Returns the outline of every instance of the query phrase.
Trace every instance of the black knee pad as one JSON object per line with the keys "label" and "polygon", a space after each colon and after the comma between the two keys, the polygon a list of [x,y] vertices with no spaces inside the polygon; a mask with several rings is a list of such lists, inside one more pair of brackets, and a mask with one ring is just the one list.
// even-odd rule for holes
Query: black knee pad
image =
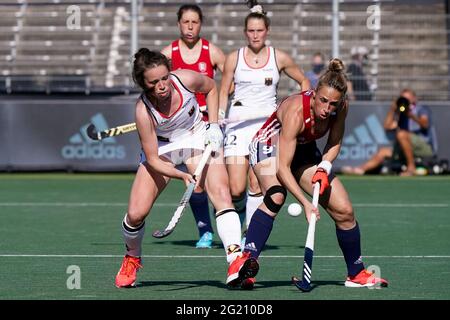
{"label": "black knee pad", "polygon": [[[267,191],[263,199],[263,201],[267,208],[271,211],[275,213],[278,213],[283,205],[285,201],[287,195],[287,191],[285,187],[279,185],[275,185],[275,186],[270,187]],[[276,193],[280,193],[284,195],[283,203],[279,204],[277,204],[272,200],[271,196]]]}

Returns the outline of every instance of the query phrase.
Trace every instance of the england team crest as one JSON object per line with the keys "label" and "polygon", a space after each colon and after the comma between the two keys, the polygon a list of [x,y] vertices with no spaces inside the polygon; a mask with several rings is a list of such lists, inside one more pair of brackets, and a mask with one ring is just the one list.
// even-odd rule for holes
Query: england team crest
{"label": "england team crest", "polygon": [[207,69],[207,66],[205,62],[201,62],[198,64],[198,68],[200,72],[201,73],[205,73]]}
{"label": "england team crest", "polygon": [[273,78],[265,78],[265,85],[268,86],[272,85],[273,81]]}

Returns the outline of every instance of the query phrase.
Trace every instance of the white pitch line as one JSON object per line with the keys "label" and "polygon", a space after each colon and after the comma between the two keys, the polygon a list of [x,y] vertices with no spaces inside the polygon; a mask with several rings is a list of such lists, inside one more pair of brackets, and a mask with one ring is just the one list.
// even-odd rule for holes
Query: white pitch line
{"label": "white pitch line", "polygon": [[[67,202],[7,202],[1,203],[0,201],[0,206],[10,207],[17,207],[38,206],[59,207],[59,206],[78,207],[101,206],[106,206],[104,207],[113,206],[127,206],[127,203],[101,202],[95,202],[91,203],[83,202],[77,202],[73,203]],[[157,205],[159,204],[155,204],[155,206]],[[168,205],[170,204],[165,204]]]}
{"label": "white pitch line", "polygon": [[[124,202],[58,202],[0,202],[0,206],[7,207],[26,207],[30,206],[53,207],[58,207],[62,206],[73,207],[100,207],[123,206],[127,206],[128,204]],[[418,207],[431,208],[431,207],[444,208],[449,207],[449,203],[432,203],[428,204],[424,203],[354,203],[353,206],[356,207],[403,207],[407,208],[414,207],[414,208]],[[160,207],[176,207],[179,203],[157,203],[153,206]]]}
{"label": "white pitch line", "polygon": [[[0,257],[6,258],[10,257],[29,258],[39,257],[40,258],[122,258],[124,255],[102,255],[64,254],[0,254]],[[441,258],[446,259],[450,258],[450,255],[405,255],[401,256],[397,255],[373,255],[371,256],[363,256],[363,258],[385,258],[408,259],[439,259]],[[223,255],[155,255],[143,255],[142,258],[212,258],[224,258]],[[304,258],[304,256],[296,255],[261,255],[261,258],[291,258],[295,259]],[[339,258],[343,258],[343,256],[335,255],[330,255],[326,256],[322,255],[318,255],[313,258],[328,258],[332,259]]]}
{"label": "white pitch line", "polygon": [[424,203],[411,203],[407,204],[401,203],[395,204],[397,203],[356,203],[352,205],[355,207],[427,207],[425,208],[434,207],[449,207],[449,204],[441,203],[426,204]]}

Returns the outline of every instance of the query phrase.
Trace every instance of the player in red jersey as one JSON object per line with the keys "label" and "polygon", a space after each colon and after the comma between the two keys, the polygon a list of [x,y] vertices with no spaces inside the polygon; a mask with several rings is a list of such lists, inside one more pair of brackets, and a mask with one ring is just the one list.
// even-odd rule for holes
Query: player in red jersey
{"label": "player in red jersey", "polygon": [[[203,20],[203,15],[200,7],[194,4],[185,4],[180,7],[177,14],[180,33],[180,38],[174,41],[162,50],[162,53],[171,60],[171,70],[186,69],[195,71],[214,79],[215,70],[219,69],[222,73],[225,60],[225,56],[221,49],[216,46],[205,39],[200,37],[200,33]],[[208,200],[206,193],[198,186],[190,200],[190,205],[196,221],[200,238],[196,245],[197,248],[212,248],[213,232],[209,211]],[[203,115],[203,120],[208,121],[206,101],[204,94],[196,93],[196,98]],[[223,118],[225,114],[221,113],[218,117]]]}
{"label": "player in red jersey", "polygon": [[[348,105],[346,96],[347,88],[347,80],[343,63],[338,59],[331,59],[328,69],[320,78],[315,91],[308,91],[292,95],[282,101],[275,112],[267,120],[255,136],[250,146],[250,162],[265,196],[263,202],[255,212],[248,228],[244,253],[231,264],[230,269],[239,272],[239,277],[230,284],[236,286],[245,281],[253,280],[259,268],[257,260],[272,230],[274,219],[284,203],[288,191],[303,205],[308,222],[313,211],[320,219],[319,212],[305,196],[303,190],[311,195],[314,182],[320,182],[321,205],[335,222],[337,239],[347,266],[347,276],[345,287],[354,287],[387,286],[387,282],[366,270],[361,258],[360,232],[348,194],[340,180],[331,173],[332,163],[338,156],[343,138]],[[328,139],[322,155],[316,145],[316,140],[328,133]]]}

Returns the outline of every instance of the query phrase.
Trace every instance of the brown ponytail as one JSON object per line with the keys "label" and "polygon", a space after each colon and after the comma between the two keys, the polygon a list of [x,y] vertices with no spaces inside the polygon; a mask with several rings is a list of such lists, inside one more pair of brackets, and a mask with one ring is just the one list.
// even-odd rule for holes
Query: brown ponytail
{"label": "brown ponytail", "polygon": [[248,8],[249,7],[251,12],[246,16],[245,21],[245,26],[244,30],[247,30],[248,21],[251,19],[259,19],[264,21],[265,26],[268,31],[269,28],[271,23],[270,19],[266,14],[266,10],[265,12],[263,8],[260,4],[259,5],[257,0],[251,0],[247,1],[247,3]]}
{"label": "brown ponytail", "polygon": [[327,86],[333,88],[342,94],[343,99],[346,95],[347,91],[347,82],[348,80],[345,73],[345,67],[342,61],[338,58],[334,58],[330,60],[327,71],[320,77],[317,85],[316,90],[318,90],[323,86]]}

